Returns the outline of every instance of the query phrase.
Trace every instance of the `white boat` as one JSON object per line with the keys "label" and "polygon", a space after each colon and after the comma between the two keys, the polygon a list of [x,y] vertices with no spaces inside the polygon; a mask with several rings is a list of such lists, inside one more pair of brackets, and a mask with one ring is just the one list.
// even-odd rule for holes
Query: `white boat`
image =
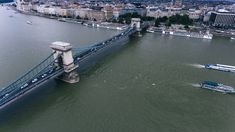
{"label": "white boat", "polygon": [[150,33],[154,33],[154,30],[150,29],[145,30]]}
{"label": "white boat", "polygon": [[220,64],[215,64],[218,66],[229,68],[234,68],[235,70],[235,66],[228,65]]}
{"label": "white boat", "polygon": [[57,20],[62,22],[66,22],[66,19],[64,18],[58,18]]}
{"label": "white boat", "polygon": [[206,39],[212,39],[213,37],[213,35],[211,34],[210,34],[203,35],[203,38]]}
{"label": "white boat", "polygon": [[123,28],[119,27],[115,28],[118,30],[123,30]]}
{"label": "white boat", "polygon": [[235,40],[235,37],[231,37],[231,40]]}
{"label": "white boat", "polygon": [[27,21],[27,25],[28,24],[32,25],[32,22],[31,21]]}
{"label": "white boat", "polygon": [[205,67],[206,69],[210,69],[215,70],[227,72],[233,72],[234,74],[235,70],[235,66],[226,65],[220,64],[206,64]]}
{"label": "white boat", "polygon": [[206,39],[212,39],[213,38],[213,34],[211,34],[208,30],[204,36],[203,34],[203,38]]}
{"label": "white boat", "polygon": [[212,36],[204,35],[203,38],[206,39],[212,39]]}
{"label": "white boat", "polygon": [[155,32],[154,29],[155,31],[154,27],[149,27],[146,31],[150,33],[154,33]]}

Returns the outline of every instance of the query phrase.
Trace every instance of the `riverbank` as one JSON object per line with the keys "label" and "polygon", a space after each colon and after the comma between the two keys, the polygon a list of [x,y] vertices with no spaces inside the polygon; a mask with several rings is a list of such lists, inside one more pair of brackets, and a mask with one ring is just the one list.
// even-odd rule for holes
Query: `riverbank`
{"label": "riverbank", "polygon": [[182,36],[183,37],[199,38],[204,39],[211,39],[213,38],[213,34],[209,33],[209,31],[204,32],[206,31],[192,32],[190,32],[186,30],[182,29],[167,29],[163,27],[151,27],[149,28],[148,28],[147,32],[152,33],[160,33],[164,35]]}
{"label": "riverbank", "polygon": [[101,28],[115,30],[124,30],[128,28],[128,25],[116,23],[106,22],[100,22],[87,20],[81,19],[71,18],[67,18],[56,16],[43,14],[36,12],[23,12],[18,10],[13,6],[6,6],[9,7],[17,12],[27,15],[30,15],[42,17],[50,19],[54,19],[62,22],[66,22],[70,23],[79,24],[89,27],[96,28]]}

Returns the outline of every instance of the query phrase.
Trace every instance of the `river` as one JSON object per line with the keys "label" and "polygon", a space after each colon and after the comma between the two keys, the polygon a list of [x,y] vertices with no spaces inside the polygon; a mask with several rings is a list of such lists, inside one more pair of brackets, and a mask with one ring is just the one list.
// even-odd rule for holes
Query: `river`
{"label": "river", "polygon": [[[235,65],[235,42],[228,39],[215,37],[213,40],[208,40],[171,36],[164,36],[157,34],[144,33],[142,37],[137,37],[131,40],[122,49],[111,54],[100,61],[93,67],[81,74],[81,81],[76,84],[69,84],[56,80],[52,80],[41,87],[39,91],[34,93],[19,101],[0,113],[0,132],[65,132],[63,131],[73,132],[170,132],[174,131],[179,132],[234,132],[235,128],[235,95],[227,95],[198,88],[193,86],[203,81],[207,80],[219,82],[235,87],[235,74],[206,70],[200,67],[201,64],[216,63]],[[58,41],[63,41],[71,43],[75,47],[84,46],[104,40],[118,33],[117,31],[111,30],[91,28],[75,24],[60,22],[55,20],[32,16],[29,16],[17,13],[0,6],[0,86],[4,87],[11,81],[15,79],[37,64],[52,52],[49,46],[51,42]],[[26,23],[26,21],[32,21],[32,25]]]}

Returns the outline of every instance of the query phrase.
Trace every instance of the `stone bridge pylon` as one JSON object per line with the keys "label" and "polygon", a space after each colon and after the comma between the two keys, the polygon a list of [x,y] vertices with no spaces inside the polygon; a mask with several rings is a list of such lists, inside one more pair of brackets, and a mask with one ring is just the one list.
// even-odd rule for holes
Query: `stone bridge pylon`
{"label": "stone bridge pylon", "polygon": [[63,67],[64,71],[64,73],[58,77],[61,80],[70,83],[75,83],[79,82],[79,75],[77,71],[78,65],[76,65],[74,64],[74,60],[72,54],[72,47],[70,43],[61,42],[57,41],[58,42],[54,42],[49,46],[52,48],[54,55],[54,59],[56,59],[55,65],[60,66],[58,67]]}

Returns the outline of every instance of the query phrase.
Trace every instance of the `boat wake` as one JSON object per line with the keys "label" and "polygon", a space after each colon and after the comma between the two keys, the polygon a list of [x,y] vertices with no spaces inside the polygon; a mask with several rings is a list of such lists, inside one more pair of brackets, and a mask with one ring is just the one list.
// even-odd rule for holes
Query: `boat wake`
{"label": "boat wake", "polygon": [[202,86],[200,84],[196,83],[191,83],[190,85],[196,88],[200,88]]}
{"label": "boat wake", "polygon": [[196,68],[201,68],[199,69],[205,68],[205,66],[200,64],[188,64],[188,65],[193,67]]}

